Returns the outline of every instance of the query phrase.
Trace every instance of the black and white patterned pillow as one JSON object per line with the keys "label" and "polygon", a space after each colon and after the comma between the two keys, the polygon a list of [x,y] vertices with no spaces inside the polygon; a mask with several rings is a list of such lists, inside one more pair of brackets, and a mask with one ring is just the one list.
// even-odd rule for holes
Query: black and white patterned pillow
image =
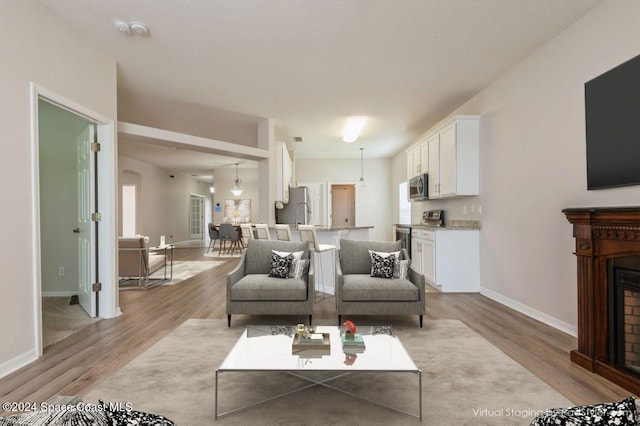
{"label": "black and white patterned pillow", "polygon": [[307,273],[310,264],[310,260],[306,259],[302,259],[298,260],[294,259],[291,268],[290,272],[289,277],[299,279],[303,278]]}
{"label": "black and white patterned pillow", "polygon": [[271,267],[269,275],[270,277],[283,278],[289,278],[290,269],[294,258],[293,254],[289,254],[285,256],[282,256],[276,252],[272,250],[272,256]]}
{"label": "black and white patterned pillow", "polygon": [[397,260],[394,265],[394,278],[403,279],[401,280],[406,280],[407,278],[408,269],[410,265],[410,260],[406,259],[407,260]]}
{"label": "black and white patterned pillow", "polygon": [[163,416],[154,414],[146,413],[134,410],[124,410],[112,409],[109,403],[104,403],[100,400],[100,404],[104,406],[107,419],[109,425],[128,426],[176,426],[174,422]]}
{"label": "black and white patterned pillow", "polygon": [[371,252],[372,265],[371,272],[371,277],[388,278],[393,278],[394,274],[394,269],[396,257],[394,254],[384,257],[375,252]]}
{"label": "black and white patterned pillow", "polygon": [[537,416],[529,426],[601,426],[610,425],[623,426],[625,425],[636,426],[637,422],[637,418],[635,401],[632,396],[621,401],[612,403],[606,403],[594,405],[565,408],[551,409]]}

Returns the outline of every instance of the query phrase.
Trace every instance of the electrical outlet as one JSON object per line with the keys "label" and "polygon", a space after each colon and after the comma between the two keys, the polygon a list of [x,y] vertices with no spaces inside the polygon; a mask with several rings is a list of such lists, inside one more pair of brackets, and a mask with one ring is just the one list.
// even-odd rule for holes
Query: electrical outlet
{"label": "electrical outlet", "polygon": [[62,266],[61,265],[58,269],[58,275],[61,276],[65,276],[65,268]]}
{"label": "electrical outlet", "polygon": [[472,214],[475,213],[475,204],[471,203],[473,204],[470,204],[470,211]]}
{"label": "electrical outlet", "polygon": [[464,205],[463,208],[463,215],[466,215],[468,212],[467,205]]}
{"label": "electrical outlet", "polygon": [[477,207],[477,212],[478,214],[482,214],[482,206],[479,204]]}

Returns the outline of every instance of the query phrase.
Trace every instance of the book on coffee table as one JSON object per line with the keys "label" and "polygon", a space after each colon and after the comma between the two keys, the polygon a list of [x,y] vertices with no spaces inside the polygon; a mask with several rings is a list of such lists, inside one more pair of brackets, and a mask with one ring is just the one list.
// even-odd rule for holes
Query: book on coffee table
{"label": "book on coffee table", "polygon": [[364,340],[362,334],[356,333],[352,336],[348,336],[345,332],[341,337],[342,339],[343,347],[348,347],[352,346],[357,347],[364,347],[365,345]]}

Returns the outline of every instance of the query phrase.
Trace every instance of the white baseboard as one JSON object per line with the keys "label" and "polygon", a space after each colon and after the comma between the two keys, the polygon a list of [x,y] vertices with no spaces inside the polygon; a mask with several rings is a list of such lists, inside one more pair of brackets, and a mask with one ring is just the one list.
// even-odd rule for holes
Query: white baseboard
{"label": "white baseboard", "polygon": [[505,296],[486,288],[481,287],[480,292],[482,295],[496,301],[532,318],[568,334],[574,337],[577,337],[577,326],[565,322],[551,316]]}
{"label": "white baseboard", "polygon": [[79,293],[76,291],[43,291],[42,293],[42,297],[70,297],[74,295],[76,295]]}
{"label": "white baseboard", "polygon": [[1,364],[0,365],[0,378],[4,377],[21,368],[33,362],[38,359],[38,356],[35,348],[29,351]]}

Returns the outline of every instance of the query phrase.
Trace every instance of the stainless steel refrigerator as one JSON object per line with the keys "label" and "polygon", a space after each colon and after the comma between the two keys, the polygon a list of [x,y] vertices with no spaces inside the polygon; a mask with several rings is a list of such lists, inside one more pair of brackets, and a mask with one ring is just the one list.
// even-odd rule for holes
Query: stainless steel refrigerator
{"label": "stainless steel refrigerator", "polygon": [[289,188],[289,200],[287,204],[284,204],[282,209],[276,208],[276,224],[289,224],[293,225],[302,224],[309,224],[311,212],[308,196],[308,191],[306,187]]}

